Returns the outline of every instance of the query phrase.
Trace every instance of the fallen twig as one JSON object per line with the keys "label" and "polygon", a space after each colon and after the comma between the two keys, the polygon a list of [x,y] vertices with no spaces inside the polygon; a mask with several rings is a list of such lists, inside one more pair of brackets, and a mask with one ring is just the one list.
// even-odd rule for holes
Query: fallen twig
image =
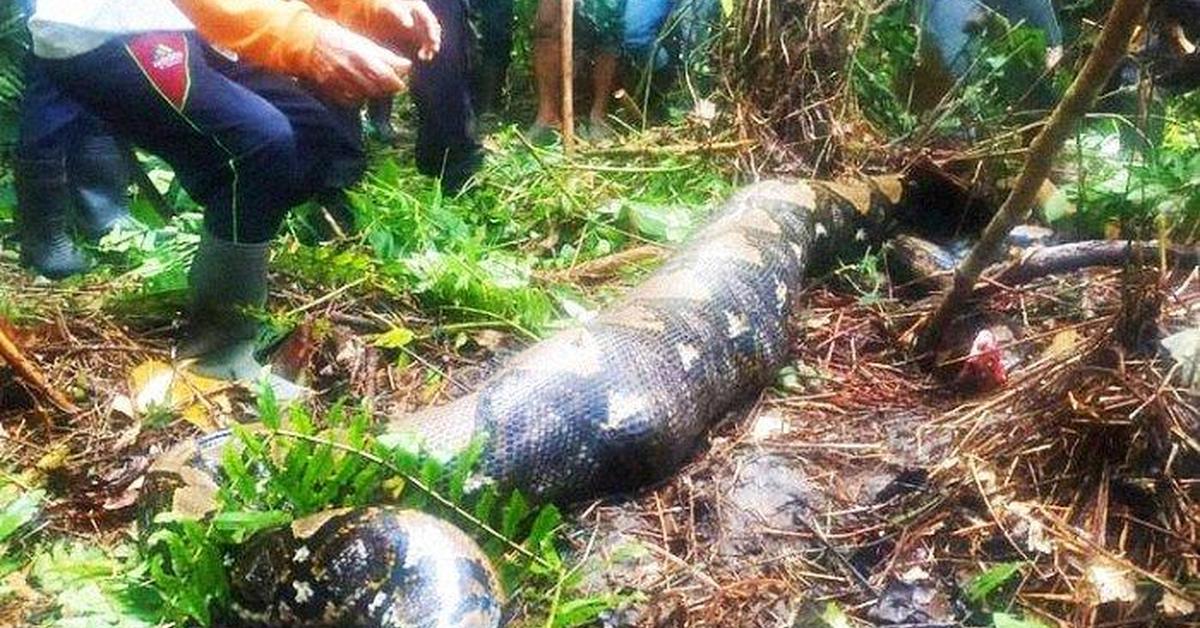
{"label": "fallen twig", "polygon": [[20,379],[40,393],[58,409],[69,414],[76,414],[81,411],[60,392],[54,388],[36,366],[25,357],[13,339],[11,339],[4,329],[0,326],[0,358],[12,368]]}
{"label": "fallen twig", "polygon": [[655,245],[643,245],[621,251],[610,255],[585,262],[564,270],[541,272],[537,273],[537,278],[542,281],[551,282],[565,282],[598,283],[609,279],[622,268],[632,264],[658,261],[668,252],[663,247]]}

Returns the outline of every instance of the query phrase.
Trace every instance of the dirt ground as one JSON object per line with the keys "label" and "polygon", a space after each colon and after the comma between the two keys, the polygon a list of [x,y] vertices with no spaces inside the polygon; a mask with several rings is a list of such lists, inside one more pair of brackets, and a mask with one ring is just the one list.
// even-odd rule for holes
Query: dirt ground
{"label": "dirt ground", "polygon": [[[939,626],[984,621],[963,591],[970,579],[998,560],[1025,564],[1011,595],[1043,622],[1061,624],[1141,625],[1172,621],[1163,601],[1191,599],[1185,587],[1196,573],[1193,440],[1198,419],[1196,396],[1173,385],[1169,360],[1129,328],[1158,335],[1200,322],[1200,286],[1194,270],[1163,275],[1133,291],[1120,270],[1097,270],[987,291],[970,316],[943,334],[952,350],[938,359],[951,364],[932,371],[903,349],[902,337],[929,305],[885,284],[882,294],[853,297],[822,283],[803,294],[795,306],[795,359],[774,388],[715,428],[703,451],[671,480],[636,495],[577,505],[569,541],[584,565],[583,593],[626,593],[628,603],[604,616],[608,626],[804,626],[834,602],[849,615],[872,624]],[[50,506],[45,530],[107,543],[126,534],[144,471],[155,452],[198,428],[188,421],[169,418],[160,424],[128,416],[123,405],[133,393],[128,375],[146,361],[168,359],[172,330],[162,323],[127,329],[91,305],[97,293],[38,284],[0,264],[0,281],[12,281],[41,312],[58,312],[43,324],[12,330],[55,387],[87,408],[69,424],[42,408],[11,376],[0,382],[0,457],[18,468],[37,467],[62,497]],[[463,356],[437,346],[424,347],[415,365],[401,368],[363,340],[371,325],[355,295],[345,293],[308,313],[312,323],[281,350],[284,363],[329,397],[370,398],[381,413],[414,407],[468,388],[500,360],[487,351]],[[981,391],[962,387],[957,358],[983,326],[1001,331],[1009,380],[1000,389]],[[212,423],[247,419],[252,405],[235,391],[221,391],[204,413]],[[1100,561],[1135,581],[1136,596],[1113,597],[1089,576]],[[447,373],[450,384],[431,390],[419,373],[430,365]],[[513,350],[510,339],[489,339],[502,355]]]}

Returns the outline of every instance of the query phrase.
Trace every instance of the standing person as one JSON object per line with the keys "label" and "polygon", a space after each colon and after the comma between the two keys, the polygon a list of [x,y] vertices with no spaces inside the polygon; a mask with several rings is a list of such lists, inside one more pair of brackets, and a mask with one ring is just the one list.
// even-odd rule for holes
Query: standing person
{"label": "standing person", "polygon": [[[291,207],[326,189],[347,186],[362,175],[364,160],[358,110],[364,100],[389,95],[402,89],[412,62],[392,49],[403,49],[424,60],[432,60],[440,45],[440,26],[424,2],[396,0],[319,1],[237,0],[38,0],[29,24],[36,53],[57,86],[130,140],[168,161],[188,193],[205,208],[203,234],[190,271],[189,328],[177,355],[194,360],[192,369],[207,376],[242,381],[260,379],[263,369],[252,356],[258,326],[251,311],[264,306],[268,291],[267,266],[270,242]],[[197,28],[220,48],[200,39]],[[285,392],[281,380],[270,380]]]}
{"label": "standing person", "polygon": [[[441,25],[441,48],[438,55],[429,61],[416,60],[411,83],[411,94],[417,109],[418,128],[415,154],[418,171],[427,176],[440,178],[443,190],[448,194],[457,193],[482,164],[483,152],[475,132],[469,65],[470,36],[465,0],[428,0],[427,4]],[[389,96],[369,101],[367,108],[367,120],[374,135],[382,142],[393,146],[400,137],[392,122],[394,98]]]}
{"label": "standing person", "polygon": [[483,150],[475,134],[474,113],[471,96],[469,66],[470,34],[467,19],[467,10],[464,0],[427,0],[429,6],[441,25],[441,51],[430,60],[418,60],[413,69],[411,92],[417,110],[418,122],[415,156],[417,170],[427,176],[440,178],[443,191],[448,194],[457,193],[483,164]]}
{"label": "standing person", "polygon": [[643,96],[643,110],[653,100],[660,100],[663,93],[676,76],[683,75],[689,78],[689,88],[693,88],[694,112],[706,117],[711,115],[710,110],[715,108],[706,97],[711,89],[711,73],[704,67],[715,24],[720,14],[720,7],[716,0],[643,0],[627,2],[624,9],[622,47],[626,62],[632,71],[627,85]]}
{"label": "standing person", "polygon": [[513,48],[514,0],[472,0],[471,5],[479,37],[478,48],[480,52],[476,55],[473,70],[473,92],[475,109],[481,116],[497,113],[501,105]]}
{"label": "standing person", "polygon": [[914,89],[914,103],[918,109],[927,109],[936,105],[950,88],[969,71],[975,59],[972,45],[992,13],[1002,16],[1010,22],[1041,30],[1045,35],[1047,47],[1045,57],[1047,68],[1053,68],[1061,60],[1063,52],[1063,33],[1050,0],[923,0],[918,3],[919,21],[923,44],[921,52],[922,69],[915,78],[918,82]]}
{"label": "standing person", "polygon": [[[591,65],[591,98],[587,131],[592,139],[603,139],[614,134],[607,121],[608,106],[616,87],[625,0],[577,0],[576,5],[577,41],[582,48],[591,48],[594,53]],[[534,47],[534,71],[538,103],[537,116],[529,134],[536,143],[544,142],[562,128],[561,3],[557,0],[540,0],[533,29]]]}
{"label": "standing person", "polygon": [[[51,279],[61,279],[87,271],[88,261],[71,236],[71,223],[75,222],[87,238],[95,242],[119,226],[132,227],[136,225],[128,210],[129,166],[118,143],[101,122],[64,94],[52,83],[38,59],[30,54],[25,63],[25,86],[21,108],[14,174],[17,196],[16,219],[19,231],[21,264],[39,274]],[[21,0],[24,16],[32,14],[32,0]]]}

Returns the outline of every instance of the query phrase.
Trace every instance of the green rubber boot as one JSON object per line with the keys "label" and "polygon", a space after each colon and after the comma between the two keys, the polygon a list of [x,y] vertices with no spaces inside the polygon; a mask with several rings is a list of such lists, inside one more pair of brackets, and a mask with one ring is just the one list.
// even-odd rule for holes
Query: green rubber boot
{"label": "green rubber boot", "polygon": [[268,367],[259,363],[254,356],[255,342],[259,326],[251,311],[265,306],[268,291],[267,280],[268,243],[235,243],[217,238],[205,233],[202,238],[190,270],[191,305],[189,314],[191,323],[187,337],[178,351],[178,358],[194,360],[188,370],[205,377],[251,384],[268,384],[278,400],[292,400],[305,396],[305,389],[270,373]]}
{"label": "green rubber boot", "polygon": [[98,240],[115,229],[133,230],[141,226],[131,215],[129,209],[130,166],[116,140],[112,136],[99,135],[85,138],[67,157],[68,172],[84,232],[92,240]]}
{"label": "green rubber boot", "polygon": [[89,267],[88,260],[76,246],[67,230],[72,201],[62,160],[21,160],[17,161],[14,174],[18,202],[16,215],[21,246],[19,263],[41,275],[54,280],[85,272]]}

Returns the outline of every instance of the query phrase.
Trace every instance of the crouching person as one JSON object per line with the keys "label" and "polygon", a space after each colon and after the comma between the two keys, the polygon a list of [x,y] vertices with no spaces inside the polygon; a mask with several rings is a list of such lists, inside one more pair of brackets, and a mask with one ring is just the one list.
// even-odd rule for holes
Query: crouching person
{"label": "crouching person", "polygon": [[[268,293],[267,276],[268,249],[289,208],[326,189],[347,186],[360,177],[365,165],[357,109],[366,98],[383,96],[401,90],[411,62],[349,27],[371,34],[371,28],[410,39],[423,58],[433,58],[440,36],[436,20],[421,1],[371,0],[302,3],[279,0],[110,0],[83,3],[73,0],[38,0],[30,25],[35,51],[55,84],[126,138],[169,162],[188,194],[204,207],[204,233],[190,271],[189,329],[177,355],[195,360],[194,371],[213,378],[255,381],[264,373],[252,354],[258,325],[249,311],[263,307]],[[301,80],[316,87],[316,95],[303,87]],[[283,392],[289,388],[280,380],[271,381]]]}

